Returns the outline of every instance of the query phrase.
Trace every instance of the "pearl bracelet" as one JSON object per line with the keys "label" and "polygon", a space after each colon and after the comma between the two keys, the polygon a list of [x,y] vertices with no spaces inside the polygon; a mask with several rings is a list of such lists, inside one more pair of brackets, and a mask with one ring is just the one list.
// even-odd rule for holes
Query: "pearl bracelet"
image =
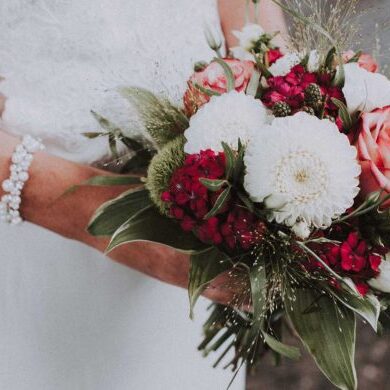
{"label": "pearl bracelet", "polygon": [[22,220],[19,209],[21,202],[21,194],[25,184],[29,177],[28,171],[33,159],[33,154],[45,148],[39,140],[28,135],[23,137],[22,141],[15,149],[11,158],[12,163],[10,167],[10,177],[2,183],[2,188],[5,192],[0,201],[0,221],[15,225],[21,224]]}

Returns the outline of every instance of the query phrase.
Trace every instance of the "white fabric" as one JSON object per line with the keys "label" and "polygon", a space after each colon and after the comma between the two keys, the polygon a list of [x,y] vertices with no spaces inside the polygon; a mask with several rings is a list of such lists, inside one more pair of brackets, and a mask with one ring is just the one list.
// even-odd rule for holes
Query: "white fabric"
{"label": "white fabric", "polygon": [[[231,376],[231,372],[211,369],[212,359],[205,360],[195,349],[201,338],[201,323],[205,316],[206,300],[200,302],[197,321],[191,322],[188,318],[187,296],[185,291],[156,281],[106,259],[94,250],[26,223],[19,230],[0,225],[0,388],[16,390],[139,390],[213,390],[226,388]],[[194,61],[212,57],[204,39],[203,30],[205,22],[217,28],[219,24],[215,2],[211,0],[14,0],[0,2],[0,74],[7,79],[0,84],[0,89],[8,98],[4,119],[7,128],[18,134],[29,133],[42,137],[50,152],[83,163],[89,163],[104,157],[106,150],[105,141],[85,141],[79,132],[97,130],[98,126],[89,114],[91,108],[117,123],[131,128],[134,114],[116,92],[117,87],[136,84],[170,96],[178,101]],[[232,388],[243,389],[244,377],[243,371]]]}

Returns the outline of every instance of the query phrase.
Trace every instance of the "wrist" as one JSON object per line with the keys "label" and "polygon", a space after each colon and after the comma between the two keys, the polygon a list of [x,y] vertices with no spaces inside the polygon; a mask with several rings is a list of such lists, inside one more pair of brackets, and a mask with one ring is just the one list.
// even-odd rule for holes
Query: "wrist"
{"label": "wrist", "polygon": [[10,173],[11,157],[16,147],[20,141],[17,137],[10,135],[0,130],[0,197],[4,195],[4,191],[1,186],[1,183],[9,177]]}

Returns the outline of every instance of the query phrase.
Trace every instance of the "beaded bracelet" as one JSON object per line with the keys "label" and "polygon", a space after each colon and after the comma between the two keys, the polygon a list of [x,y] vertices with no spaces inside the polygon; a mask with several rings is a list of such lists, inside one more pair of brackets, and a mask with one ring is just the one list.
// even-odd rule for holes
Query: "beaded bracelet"
{"label": "beaded bracelet", "polygon": [[29,178],[28,170],[32,162],[34,153],[44,149],[43,144],[37,139],[31,136],[27,135],[23,137],[22,141],[15,149],[11,158],[12,163],[10,167],[10,177],[2,183],[2,188],[5,192],[0,201],[0,221],[8,223],[12,225],[17,225],[21,223],[22,219],[20,215],[21,194],[25,184]]}

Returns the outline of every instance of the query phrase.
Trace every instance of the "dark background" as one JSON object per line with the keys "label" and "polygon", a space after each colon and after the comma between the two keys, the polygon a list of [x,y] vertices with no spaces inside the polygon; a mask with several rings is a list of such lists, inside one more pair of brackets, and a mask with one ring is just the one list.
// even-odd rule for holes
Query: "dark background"
{"label": "dark background", "polygon": [[[264,359],[254,376],[248,373],[247,390],[330,390],[335,389],[320,372],[310,356],[305,354],[299,362],[292,362],[285,359],[280,367],[274,367],[271,356]],[[359,390],[390,390],[390,336],[378,337],[368,326],[361,323],[358,327],[357,337],[358,341],[356,355],[356,362],[359,384]],[[359,41],[357,49],[362,48],[368,53],[373,52],[372,48],[377,46],[377,39],[379,39],[379,56],[376,52],[376,57],[380,60],[382,69],[389,77],[390,51],[390,0],[360,0],[359,9],[364,13],[360,16],[361,26],[357,39]],[[296,340],[285,340],[291,344],[296,344]],[[349,0],[338,0],[343,2]]]}

